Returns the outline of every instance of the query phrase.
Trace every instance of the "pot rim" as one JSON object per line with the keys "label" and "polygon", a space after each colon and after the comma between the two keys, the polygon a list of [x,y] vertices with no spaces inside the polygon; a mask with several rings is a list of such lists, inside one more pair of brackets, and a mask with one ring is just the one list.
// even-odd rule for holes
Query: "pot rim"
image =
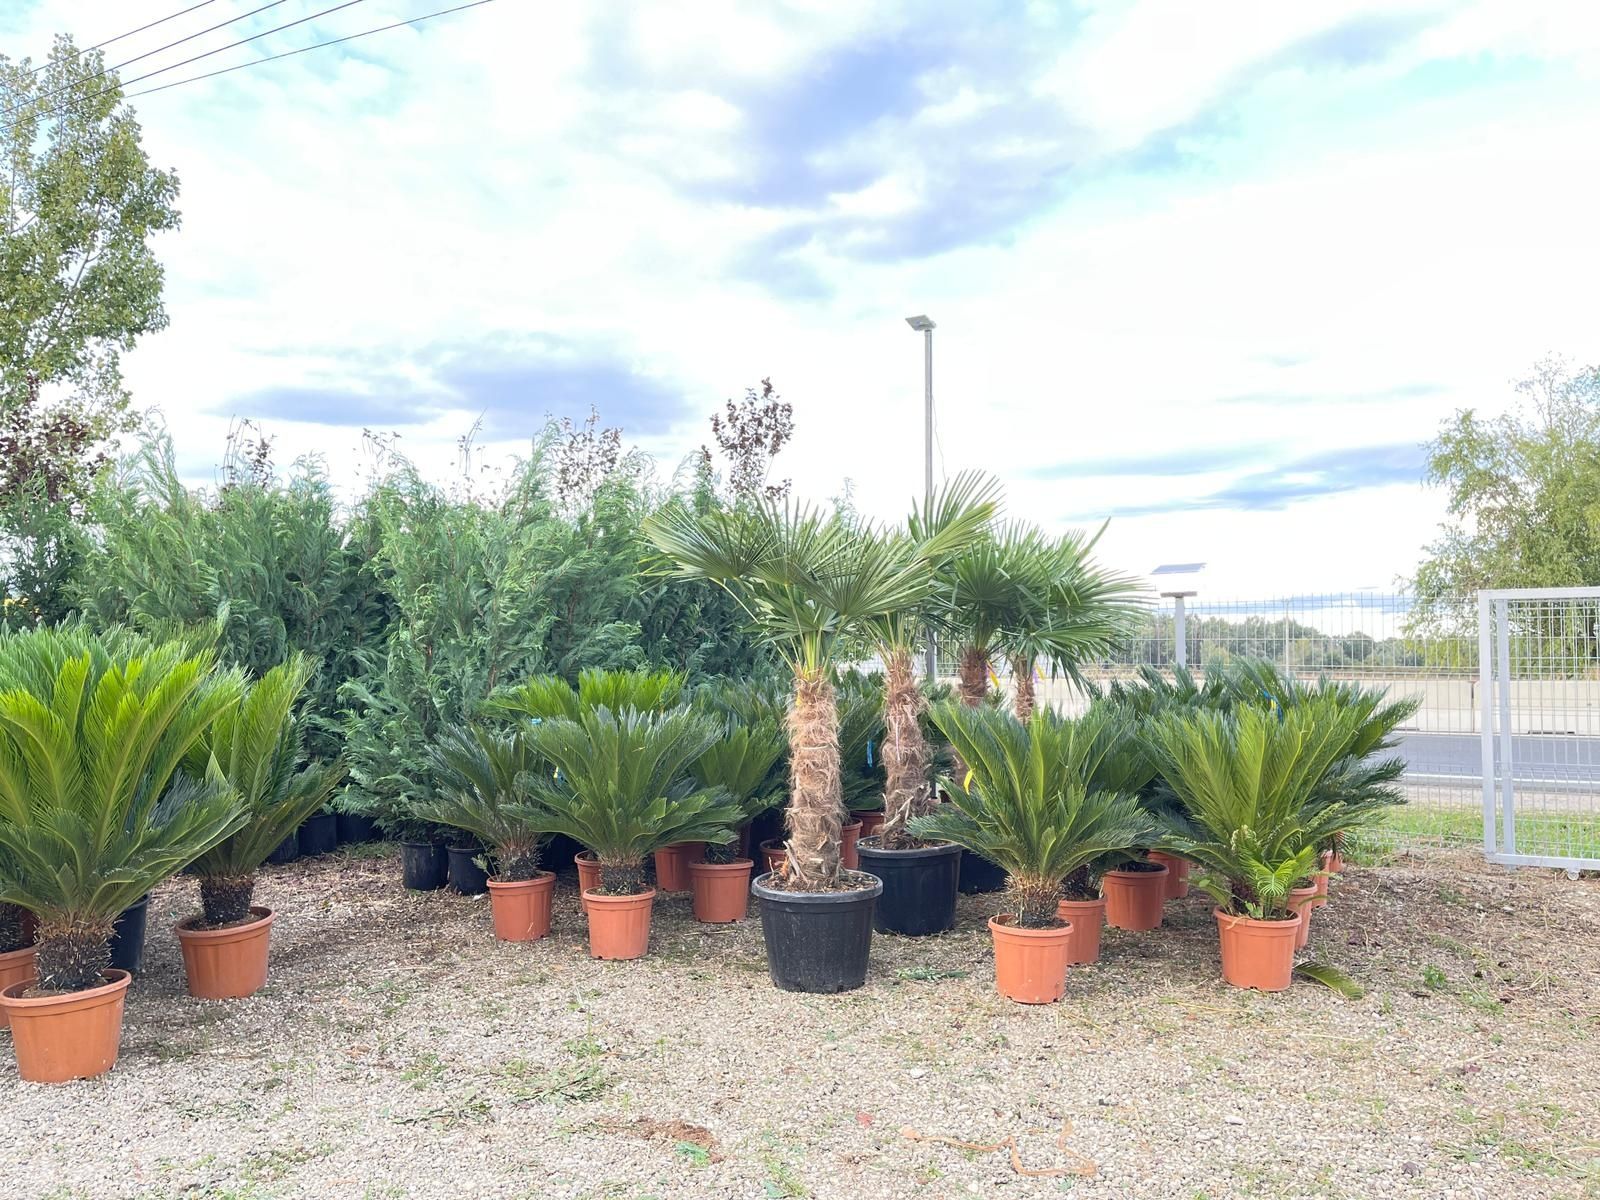
{"label": "pot rim", "polygon": [[873,881],[870,887],[830,892],[806,892],[775,889],[762,882],[772,876],[774,872],[765,872],[751,881],[752,892],[763,901],[812,906],[846,906],[876,899],[883,893],[883,880],[864,871],[851,871],[846,874],[866,877]]}
{"label": "pot rim", "polygon": [[0,1006],[13,1011],[44,1013],[50,1010],[70,1011],[79,1008],[95,1007],[118,1000],[131,984],[132,974],[121,968],[108,968],[101,975],[109,981],[96,987],[78,991],[35,997],[22,997],[20,992],[35,985],[36,979],[23,980],[0,990]]}
{"label": "pot rim", "polygon": [[177,923],[174,928],[180,941],[222,943],[246,938],[271,925],[277,914],[272,910],[263,906],[253,905],[248,910],[258,918],[254,921],[215,929],[204,930],[189,928],[192,922],[201,919],[201,915],[191,916]]}
{"label": "pot rim", "polygon": [[753,869],[754,863],[752,859],[746,858],[741,858],[728,863],[712,863],[705,861],[690,862],[686,868],[692,873],[700,872],[719,873],[730,873],[741,870],[746,871]]}
{"label": "pot rim", "polygon": [[988,926],[997,940],[1006,938],[1021,940],[1032,939],[1053,940],[1068,940],[1074,932],[1073,922],[1067,920],[1059,927],[1043,929],[1036,929],[1016,926],[1011,923],[1012,913],[1000,913],[989,919]]}
{"label": "pot rim", "polygon": [[1143,878],[1157,880],[1165,878],[1170,872],[1170,868],[1164,864],[1157,864],[1159,869],[1154,871],[1137,871],[1122,869],[1108,870],[1102,873],[1102,880],[1113,877],[1120,879],[1133,880]]}
{"label": "pot rim", "polygon": [[1220,925],[1225,925],[1229,928],[1242,924],[1248,928],[1278,932],[1291,932],[1302,922],[1302,915],[1297,911],[1290,918],[1267,920],[1225,913],[1219,905],[1213,909],[1213,914]]}
{"label": "pot rim", "polygon": [[870,838],[863,838],[857,845],[858,854],[877,855],[887,858],[905,859],[942,857],[959,855],[963,849],[959,844],[951,842],[942,842],[931,846],[899,848],[887,848],[869,843],[879,840],[877,834]]}
{"label": "pot rim", "polygon": [[36,955],[37,944],[11,951],[0,953],[0,965],[5,965],[15,961],[19,961],[26,957]]}
{"label": "pot rim", "polygon": [[532,879],[524,880],[501,880],[491,877],[486,880],[489,889],[514,890],[532,890],[544,887],[553,886],[556,880],[555,872],[541,869]]}
{"label": "pot rim", "polygon": [[606,894],[589,889],[583,890],[581,894],[584,901],[589,904],[597,903],[603,906],[623,907],[628,906],[642,906],[653,901],[657,894],[657,889],[651,888],[643,892],[619,896]]}
{"label": "pot rim", "polygon": [[1058,906],[1065,905],[1078,909],[1085,910],[1093,908],[1104,908],[1108,901],[1103,897],[1091,899],[1075,899],[1062,897],[1058,901]]}

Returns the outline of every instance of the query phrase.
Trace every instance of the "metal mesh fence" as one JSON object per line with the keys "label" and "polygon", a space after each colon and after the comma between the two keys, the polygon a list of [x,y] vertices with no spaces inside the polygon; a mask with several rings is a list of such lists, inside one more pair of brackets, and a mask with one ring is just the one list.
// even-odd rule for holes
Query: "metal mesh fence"
{"label": "metal mesh fence", "polygon": [[[1388,688],[1392,696],[1418,698],[1419,711],[1398,733],[1398,752],[1408,764],[1403,786],[1408,802],[1367,839],[1376,851],[1447,847],[1475,850],[1483,845],[1483,826],[1477,609],[1473,599],[1421,607],[1409,596],[1365,592],[1301,595],[1262,600],[1186,599],[1184,607],[1184,660],[1193,671],[1243,658],[1265,659],[1307,680],[1324,675]],[[1142,624],[1116,655],[1084,666],[1083,673],[1092,685],[1134,676],[1147,665],[1167,673],[1178,661],[1175,602],[1165,597],[1149,609]],[[1060,678],[1035,681],[1038,698],[1067,712],[1080,711],[1087,697],[1071,682]],[[941,661],[941,674],[954,674],[954,662]],[[998,675],[993,682],[1009,691],[1010,680]]]}

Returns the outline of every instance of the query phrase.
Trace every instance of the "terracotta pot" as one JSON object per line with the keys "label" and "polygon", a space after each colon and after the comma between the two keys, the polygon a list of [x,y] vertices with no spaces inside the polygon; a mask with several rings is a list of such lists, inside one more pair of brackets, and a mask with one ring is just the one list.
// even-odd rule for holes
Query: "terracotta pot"
{"label": "terracotta pot", "polygon": [[578,875],[581,907],[587,913],[587,902],[581,898],[589,891],[598,889],[602,884],[602,876],[600,864],[592,851],[584,850],[575,855],[574,860]]}
{"label": "terracotta pot", "polygon": [[1291,889],[1289,896],[1289,906],[1292,911],[1301,914],[1301,920],[1295,943],[1296,950],[1303,949],[1307,946],[1312,914],[1314,910],[1327,902],[1327,896],[1320,892],[1314,883],[1303,887]]}
{"label": "terracotta pot", "polygon": [[881,811],[868,811],[858,814],[861,825],[860,837],[865,838],[874,836],[878,833],[885,821],[885,812]]}
{"label": "terracotta pot", "polygon": [[753,862],[749,859],[741,859],[729,864],[698,862],[689,865],[694,915],[697,920],[708,923],[729,923],[744,919],[747,913]]}
{"label": "terracotta pot", "polygon": [[54,1083],[103,1075],[115,1064],[120,1044],[125,995],[132,977],[127,971],[112,969],[104,973],[106,984],[82,991],[23,999],[21,993],[33,986],[32,980],[14,983],[0,991],[0,1006],[8,1014],[20,1078],[28,1082]]}
{"label": "terracotta pot", "polygon": [[1161,926],[1169,871],[1163,864],[1159,871],[1135,871],[1115,870],[1106,872],[1102,877],[1102,893],[1106,902],[1106,924],[1117,928],[1140,931],[1152,930]]}
{"label": "terracotta pot", "polygon": [[768,873],[781,873],[787,860],[787,853],[785,845],[782,839],[771,839],[761,843],[760,847]]}
{"label": "terracotta pot", "polygon": [[588,916],[590,952],[593,957],[604,959],[627,960],[641,957],[647,952],[655,889],[636,895],[612,896],[593,891],[586,891],[583,896]]}
{"label": "terracotta pot", "polygon": [[1230,915],[1216,907],[1214,914],[1219,927],[1222,973],[1225,981],[1236,987],[1272,991],[1286,990],[1291,984],[1297,936],[1303,919],[1298,915],[1289,920],[1266,921]]}
{"label": "terracotta pot", "polygon": [[489,878],[488,885],[494,932],[496,939],[514,942],[534,941],[545,937],[550,931],[553,894],[556,878],[553,872],[543,871],[530,880],[505,881]]}
{"label": "terracotta pot", "polygon": [[267,979],[270,928],[275,918],[273,911],[254,905],[249,912],[258,919],[248,923],[219,929],[196,929],[191,926],[201,918],[191,918],[177,924],[176,929],[183,956],[190,995],[205,999],[229,999],[249,996],[263,987]]}
{"label": "terracotta pot", "polygon": [[[18,950],[0,954],[0,990],[16,983],[31,982],[36,976],[35,958],[37,953],[32,945]],[[4,1008],[0,1008],[0,1030],[8,1027],[8,1016]]]}
{"label": "terracotta pot", "polygon": [[858,842],[862,834],[862,822],[857,819],[844,825],[841,830],[840,856],[844,868],[850,870],[859,870]]}
{"label": "terracotta pot", "polygon": [[1071,923],[1072,936],[1069,943],[1068,964],[1088,964],[1097,962],[1100,954],[1101,931],[1105,921],[1106,901],[1102,899],[1084,900],[1061,899],[1058,903],[1058,915]]}
{"label": "terracotta pot", "polygon": [[988,922],[994,943],[996,987],[1000,994],[1019,1003],[1040,1004],[1057,1001],[1064,994],[1072,934],[1070,923],[1054,929],[1030,929],[1012,926],[1012,914],[999,914]]}
{"label": "terracotta pot", "polygon": [[1189,893],[1189,877],[1191,866],[1189,860],[1160,851],[1150,851],[1147,856],[1150,861],[1166,866],[1168,871],[1165,893],[1165,899],[1184,899]]}
{"label": "terracotta pot", "polygon": [[684,892],[690,889],[688,869],[689,863],[703,859],[704,842],[683,842],[664,847],[655,851],[656,884],[659,890],[667,892]]}
{"label": "terracotta pot", "polygon": [[1330,876],[1343,873],[1345,865],[1342,856],[1333,851],[1324,851],[1321,855],[1321,872],[1314,881],[1320,895],[1326,896],[1330,895]]}

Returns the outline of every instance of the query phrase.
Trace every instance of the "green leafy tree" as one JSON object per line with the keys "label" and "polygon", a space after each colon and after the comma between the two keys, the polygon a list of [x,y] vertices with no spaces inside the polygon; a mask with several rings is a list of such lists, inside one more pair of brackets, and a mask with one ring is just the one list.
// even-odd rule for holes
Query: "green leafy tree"
{"label": "green leafy tree", "polygon": [[257,869],[279,844],[325,803],[344,774],[341,762],[305,765],[304,719],[295,712],[313,672],[309,659],[299,656],[270,670],[247,690],[238,706],[222,713],[196,741],[185,758],[185,769],[197,780],[220,779],[243,804],[243,825],[195,860],[205,925],[214,929],[249,919]]}
{"label": "green leafy tree", "polygon": [[[1456,633],[1475,627],[1474,592],[1482,588],[1600,586],[1600,365],[1576,369],[1558,358],[1546,358],[1516,388],[1520,401],[1500,417],[1485,417],[1473,410],[1457,411],[1428,447],[1427,480],[1446,490],[1448,519],[1412,581],[1417,602],[1412,614],[1410,633]],[[1546,635],[1567,642],[1591,659],[1600,653],[1593,620],[1553,613]]]}
{"label": "green leafy tree", "polygon": [[215,720],[239,705],[243,684],[237,672],[216,672],[209,652],[194,653],[179,641],[157,645],[120,631],[98,638],[79,625],[0,635],[0,901],[30,909],[39,919],[37,966],[41,988],[74,992],[98,985],[109,962],[108,941],[117,914],[237,829],[244,818],[241,800],[215,771],[198,780],[178,768]]}
{"label": "green leafy tree", "polygon": [[969,775],[944,781],[953,803],[910,821],[910,832],[919,837],[957,843],[1001,866],[1010,877],[1018,926],[1048,928],[1057,922],[1057,904],[1068,877],[1110,854],[1149,844],[1155,829],[1135,793],[1101,786],[1102,763],[1122,743],[1137,736],[1132,722],[1103,708],[1072,721],[1039,711],[1026,724],[1000,709],[945,702],[933,708],[933,721],[968,766]]}
{"label": "green leafy tree", "polygon": [[118,359],[140,336],[164,328],[168,320],[162,304],[163,271],[150,245],[152,235],[178,227],[176,175],[152,167],[142,146],[139,127],[98,50],[79,50],[68,36],[60,36],[42,67],[0,56],[0,149],[6,169],[0,172],[0,414],[29,408],[37,430],[47,430],[54,413],[67,413],[89,436],[70,440],[71,461],[54,465],[77,473],[80,486],[95,467],[95,444],[130,427]]}

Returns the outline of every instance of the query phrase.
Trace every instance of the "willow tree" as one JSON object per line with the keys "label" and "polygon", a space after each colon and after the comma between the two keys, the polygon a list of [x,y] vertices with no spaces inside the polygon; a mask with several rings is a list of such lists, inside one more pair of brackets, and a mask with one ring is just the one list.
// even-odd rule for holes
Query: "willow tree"
{"label": "willow tree", "polygon": [[843,821],[837,707],[833,676],[842,641],[872,615],[914,605],[935,565],[949,554],[953,534],[941,531],[917,542],[912,549],[897,552],[881,531],[848,523],[808,505],[757,498],[729,510],[693,511],[682,505],[667,506],[644,523],[645,534],[672,563],[678,577],[708,580],[726,589],[792,672],[792,694],[787,719],[791,756],[791,800],[788,812],[789,887],[798,891],[827,891],[841,886],[840,840]]}
{"label": "willow tree", "polygon": [[921,719],[928,703],[914,671],[914,655],[925,637],[941,571],[951,557],[978,541],[998,507],[998,484],[974,473],[962,473],[922,507],[914,510],[906,528],[882,539],[884,552],[905,562],[928,561],[925,548],[937,538],[946,558],[921,575],[914,590],[898,606],[872,614],[862,623],[884,665],[884,736],[882,755],[885,777],[883,826],[879,835],[882,846],[894,848],[903,842],[908,820],[932,812],[934,797],[929,781],[930,750]]}

